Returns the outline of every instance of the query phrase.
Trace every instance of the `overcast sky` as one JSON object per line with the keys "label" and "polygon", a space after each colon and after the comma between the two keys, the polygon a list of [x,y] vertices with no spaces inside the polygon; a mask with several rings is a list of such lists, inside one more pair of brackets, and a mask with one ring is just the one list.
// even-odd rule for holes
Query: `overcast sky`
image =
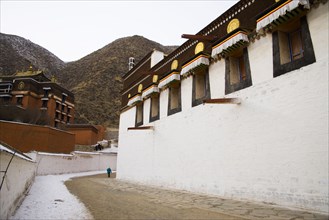
{"label": "overcast sky", "polygon": [[164,45],[180,45],[186,41],[186,39],[181,38],[181,34],[195,34],[237,2],[236,0],[198,1],[132,1],[63,1],[39,0],[35,1],[23,0],[19,1],[15,0],[0,0],[1,4],[1,32],[20,36],[30,40],[35,43],[46,48],[64,61],[72,61],[77,60],[119,38],[136,35],[140,35]]}

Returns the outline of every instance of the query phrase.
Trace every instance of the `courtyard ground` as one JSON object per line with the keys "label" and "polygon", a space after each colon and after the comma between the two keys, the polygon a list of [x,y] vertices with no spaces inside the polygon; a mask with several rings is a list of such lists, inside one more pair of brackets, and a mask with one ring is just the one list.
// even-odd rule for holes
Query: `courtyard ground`
{"label": "courtyard ground", "polygon": [[71,194],[65,186],[64,182],[73,177],[82,176],[93,175],[103,173],[106,171],[97,171],[95,172],[88,172],[68,174],[58,175],[36,176],[35,180],[30,190],[26,196],[22,204],[18,208],[13,216],[8,219],[13,219],[17,220],[26,219],[33,220],[40,219],[44,220],[53,219],[61,220],[68,219],[91,219],[93,218],[89,211],[75,196]]}
{"label": "courtyard ground", "polygon": [[197,194],[192,194],[185,191],[170,190],[131,183],[115,179],[112,174],[112,178],[108,178],[106,173],[97,175],[74,178],[64,183],[71,193],[77,196],[81,202],[85,205],[95,219],[225,219],[269,219],[273,220],[280,219],[298,220],[309,219],[328,219],[328,216],[299,210],[291,210],[276,206],[265,204],[257,204],[244,201],[244,202]]}

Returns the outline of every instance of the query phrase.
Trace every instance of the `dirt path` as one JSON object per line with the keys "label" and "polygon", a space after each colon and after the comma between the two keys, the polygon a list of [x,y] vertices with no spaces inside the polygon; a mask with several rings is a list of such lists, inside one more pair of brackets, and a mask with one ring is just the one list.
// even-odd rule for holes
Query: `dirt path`
{"label": "dirt path", "polygon": [[[150,192],[145,187],[145,190],[141,189],[135,191],[132,186],[123,186],[120,182],[113,178],[108,178],[106,174],[102,174],[100,175],[76,178],[66,182],[65,183],[70,192],[78,197],[82,201],[92,214],[95,219],[229,219],[242,219],[239,218],[204,209],[193,207],[193,203],[189,205],[181,201],[180,202],[179,195],[177,195],[178,199],[161,190],[157,193],[152,187]],[[166,196],[161,196],[162,192],[166,194]],[[163,198],[163,202],[159,200],[159,197]]]}

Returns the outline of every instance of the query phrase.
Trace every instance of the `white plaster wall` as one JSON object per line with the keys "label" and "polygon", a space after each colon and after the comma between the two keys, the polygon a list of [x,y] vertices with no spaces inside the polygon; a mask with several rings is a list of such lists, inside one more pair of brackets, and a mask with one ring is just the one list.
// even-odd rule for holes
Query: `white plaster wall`
{"label": "white plaster wall", "polygon": [[256,40],[256,43],[251,43],[248,48],[248,51],[250,66],[252,74],[252,81],[253,85],[256,85],[260,83],[265,81],[270,80],[273,78],[273,55],[272,38],[272,34],[266,34],[266,36],[262,37],[258,40]]}
{"label": "white plaster wall", "polygon": [[143,123],[144,125],[149,123],[150,112],[151,100],[149,97],[148,99],[144,100],[143,105]]}
{"label": "white plaster wall", "polygon": [[[318,28],[328,25],[328,2],[324,7],[312,10],[308,16],[308,20],[316,56],[318,62],[275,78],[271,77],[273,69],[269,57],[272,41],[269,35],[251,45],[248,49],[253,81],[253,86],[231,94],[230,97],[241,97],[242,105],[201,105],[191,108],[191,77],[182,81],[182,112],[166,117],[168,90],[161,92],[160,104],[161,119],[153,123],[154,130],[127,130],[127,125],[131,125],[135,119],[134,109],[130,109],[120,115],[120,130],[118,168],[118,178],[132,181],[217,195],[225,197],[275,203],[284,206],[301,208],[328,213],[328,74],[328,29]],[[212,98],[224,96],[224,60],[210,65],[210,81]],[[256,48],[259,42],[262,48]]]}
{"label": "white plaster wall", "polygon": [[150,68],[151,68],[159,62],[164,58],[164,53],[160,51],[154,50],[151,56],[151,64]]}
{"label": "white plaster wall", "polygon": [[193,80],[193,76],[190,76],[181,81],[181,107],[182,111],[183,111],[187,112],[191,110],[192,96],[192,90]]}
{"label": "white plaster wall", "polygon": [[217,61],[213,63],[209,66],[209,78],[210,86],[211,98],[219,98],[225,96],[225,60],[221,59],[220,61]]}
{"label": "white plaster wall", "polygon": [[[21,202],[25,194],[29,189],[34,180],[36,168],[36,163],[14,156],[14,157],[10,165],[0,192],[0,219],[8,219],[14,212],[16,208]],[[0,151],[0,170],[5,171],[10,160],[12,156],[12,154],[2,151]],[[0,174],[0,181],[2,181],[4,173],[2,171]]]}
{"label": "white plaster wall", "polygon": [[71,173],[91,171],[102,170],[106,170],[109,166],[113,170],[117,169],[116,165],[117,155],[109,153],[83,153],[75,152],[72,154],[48,154],[36,153],[36,160],[38,165],[37,168],[37,175],[43,175],[58,174]]}
{"label": "white plaster wall", "polygon": [[[160,119],[165,118],[167,117],[168,111],[168,103],[169,93],[169,89],[165,89],[164,91],[161,91],[160,96]],[[121,120],[120,122],[120,128],[121,126]],[[121,119],[121,116],[120,117]]]}

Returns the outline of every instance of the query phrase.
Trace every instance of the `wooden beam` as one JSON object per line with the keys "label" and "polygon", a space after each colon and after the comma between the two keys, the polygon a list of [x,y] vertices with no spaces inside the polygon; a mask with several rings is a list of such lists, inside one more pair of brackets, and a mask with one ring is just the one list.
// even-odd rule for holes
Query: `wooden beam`
{"label": "wooden beam", "polygon": [[195,40],[204,41],[212,41],[218,37],[214,36],[210,36],[198,35],[182,34],[181,37],[184,38]]}
{"label": "wooden beam", "polygon": [[153,126],[140,126],[138,127],[128,127],[127,130],[153,130]]}
{"label": "wooden beam", "polygon": [[241,104],[241,99],[239,98],[220,98],[218,99],[207,99],[202,102],[205,104]]}

